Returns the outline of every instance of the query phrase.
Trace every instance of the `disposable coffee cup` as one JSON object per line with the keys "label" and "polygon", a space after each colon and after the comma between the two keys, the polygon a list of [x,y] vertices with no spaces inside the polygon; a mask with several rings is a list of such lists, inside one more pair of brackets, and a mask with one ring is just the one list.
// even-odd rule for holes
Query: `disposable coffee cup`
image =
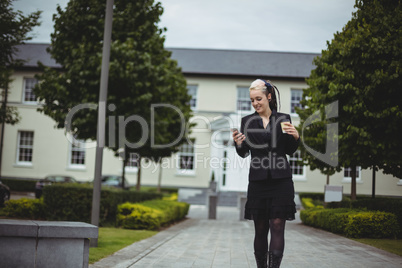
{"label": "disposable coffee cup", "polygon": [[284,133],[288,133],[284,130],[285,124],[285,123],[289,123],[291,121],[287,120],[285,121],[283,121],[279,124],[281,124],[282,132]]}

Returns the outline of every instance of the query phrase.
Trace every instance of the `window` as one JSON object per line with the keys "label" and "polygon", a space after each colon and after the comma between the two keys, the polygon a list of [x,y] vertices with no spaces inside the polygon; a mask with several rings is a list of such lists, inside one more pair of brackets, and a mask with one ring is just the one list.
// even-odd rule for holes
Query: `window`
{"label": "window", "polygon": [[32,164],[33,148],[33,144],[34,132],[30,131],[19,131],[18,134],[18,138],[17,159],[17,163],[20,164],[28,164],[28,165]]}
{"label": "window", "polygon": [[192,97],[190,101],[190,106],[192,109],[196,109],[197,107],[197,92],[198,86],[196,85],[189,85],[187,86],[188,92],[188,94]]}
{"label": "window", "polygon": [[302,160],[300,151],[296,151],[293,155],[289,157],[289,162],[292,173],[293,176],[298,177],[303,177],[304,175],[304,166],[299,164]]}
{"label": "window", "polygon": [[136,153],[130,153],[129,155],[129,159],[127,160],[126,167],[129,171],[133,171],[138,169],[140,156]]}
{"label": "window", "polygon": [[23,102],[27,103],[31,103],[35,102],[36,104],[36,97],[33,91],[33,89],[37,83],[37,79],[33,78],[25,78],[24,81],[23,101]]}
{"label": "window", "polygon": [[179,156],[178,159],[179,163],[178,164],[178,168],[181,170],[188,171],[192,171],[195,169],[194,164],[194,148],[193,144],[188,144],[190,143],[181,145],[178,156]]}
{"label": "window", "polygon": [[245,87],[238,87],[237,90],[237,111],[242,112],[240,111],[245,111],[250,112],[252,109],[249,92],[249,88]]}
{"label": "window", "polygon": [[[350,167],[346,167],[345,169],[344,167],[344,181],[351,181],[352,175],[351,177],[351,173],[352,169]],[[356,169],[356,180],[360,180],[361,176],[361,170],[360,166],[357,166]]]}
{"label": "window", "polygon": [[300,107],[301,108],[302,106],[300,102],[302,99],[302,97],[303,91],[298,89],[292,89],[291,92],[291,112],[292,114],[296,114],[296,107]]}
{"label": "window", "polygon": [[86,153],[85,148],[85,141],[81,140],[77,140],[73,139],[73,143],[71,144],[70,145],[70,166],[75,167],[85,167],[85,157]]}

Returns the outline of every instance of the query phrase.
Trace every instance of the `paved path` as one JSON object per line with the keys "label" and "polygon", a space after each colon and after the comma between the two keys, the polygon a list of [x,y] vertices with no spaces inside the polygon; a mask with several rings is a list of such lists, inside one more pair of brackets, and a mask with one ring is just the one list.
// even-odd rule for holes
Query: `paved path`
{"label": "paved path", "polygon": [[[189,212],[188,219],[161,232],[152,237],[133,244],[94,264],[90,265],[90,268],[99,268],[114,267],[118,268],[135,267],[141,268],[150,267],[172,267],[176,268],[195,267],[205,268],[210,267],[216,268],[237,267],[241,268],[256,267],[253,252],[253,239],[254,231],[252,221],[239,221],[239,209],[230,207],[218,207],[217,214],[217,220],[207,220],[207,208],[203,206],[192,205]],[[284,256],[281,267],[286,268],[294,267],[303,268],[322,268],[326,267],[337,268],[351,267],[356,268],[402,268],[402,257],[354,241],[334,234],[302,225],[299,219],[287,223],[285,234],[286,242]]]}

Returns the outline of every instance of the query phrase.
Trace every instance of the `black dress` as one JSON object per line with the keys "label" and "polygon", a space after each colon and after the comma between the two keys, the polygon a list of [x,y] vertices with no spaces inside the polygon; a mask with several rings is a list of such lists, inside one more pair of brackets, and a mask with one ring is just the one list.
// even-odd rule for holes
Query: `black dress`
{"label": "black dress", "polygon": [[273,219],[277,218],[289,220],[294,220],[296,211],[294,199],[294,187],[292,178],[282,179],[274,179],[268,178],[267,180],[259,181],[250,181],[248,186],[247,197],[247,201],[245,207],[245,219],[253,220],[262,219]]}

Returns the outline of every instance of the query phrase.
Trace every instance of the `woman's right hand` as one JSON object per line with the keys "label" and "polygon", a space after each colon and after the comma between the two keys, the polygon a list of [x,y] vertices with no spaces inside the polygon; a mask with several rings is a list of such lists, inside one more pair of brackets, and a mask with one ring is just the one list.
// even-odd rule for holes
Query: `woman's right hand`
{"label": "woman's right hand", "polygon": [[232,135],[233,139],[238,146],[240,146],[245,139],[246,138],[244,134],[240,132],[236,129],[232,131],[234,132],[233,133]]}

